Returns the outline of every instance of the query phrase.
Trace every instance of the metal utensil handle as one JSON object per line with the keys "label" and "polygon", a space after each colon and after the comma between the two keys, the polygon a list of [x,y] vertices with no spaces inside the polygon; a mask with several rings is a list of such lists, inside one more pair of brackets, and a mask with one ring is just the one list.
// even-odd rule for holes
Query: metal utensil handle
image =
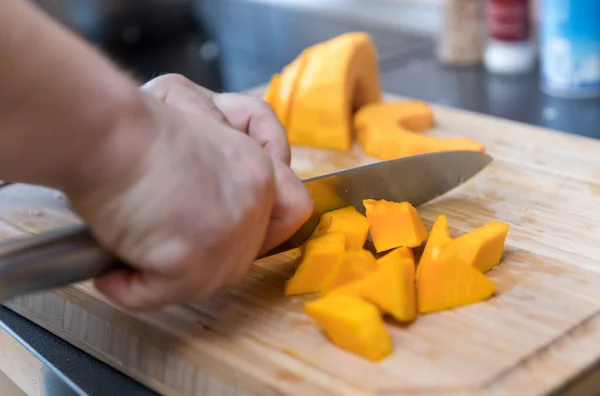
{"label": "metal utensil handle", "polygon": [[18,295],[46,289],[50,289],[94,278],[124,264],[101,246],[89,232],[87,227],[83,225],[59,230],[46,233],[22,240],[0,244],[0,301],[12,298]]}
{"label": "metal utensil handle", "polygon": [[[85,225],[81,225],[49,232],[23,239],[0,244],[0,302],[20,295],[47,289],[51,289],[94,278],[118,267],[128,268],[123,262],[102,247],[90,233]],[[293,247],[283,244],[256,258],[259,259],[283,252]]]}

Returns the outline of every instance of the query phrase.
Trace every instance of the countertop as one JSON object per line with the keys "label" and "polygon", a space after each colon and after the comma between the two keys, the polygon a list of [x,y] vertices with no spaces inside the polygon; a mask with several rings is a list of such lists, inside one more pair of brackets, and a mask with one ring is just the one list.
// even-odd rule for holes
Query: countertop
{"label": "countertop", "polygon": [[[539,90],[537,72],[515,77],[490,76],[480,68],[451,69],[441,66],[434,57],[435,42],[431,37],[373,28],[381,55],[382,83],[385,91],[449,106],[461,108],[575,134],[600,138],[600,99],[572,100],[549,97]],[[196,69],[188,63],[203,57],[208,59],[206,72],[193,74],[192,79],[213,89],[228,90],[245,89],[264,82],[285,63],[290,61],[296,48],[286,57],[265,58],[265,51],[257,55],[248,50],[241,37],[236,41],[218,34],[208,26],[210,40],[198,41],[197,35],[180,44],[180,57],[170,55],[172,62],[165,62],[164,52],[156,51],[136,57],[127,51],[114,51],[110,54],[140,78],[145,80],[161,72],[186,72]],[[47,396],[76,394],[99,395],[155,395],[152,391],[9,310],[0,307],[0,326],[13,333],[18,340],[50,368],[45,379],[49,391]],[[313,37],[312,41],[321,40],[343,31],[365,27],[347,22],[338,25],[325,18],[310,18],[311,30],[318,30],[319,26],[328,32]],[[220,57],[218,71],[213,68],[214,57],[216,47]],[[244,63],[243,57],[255,58],[254,64]],[[187,64],[181,59],[191,59]],[[170,52],[174,46],[168,46]]]}
{"label": "countertop", "polygon": [[455,69],[442,66],[435,58],[431,50],[427,48],[413,53],[392,70],[385,72],[382,77],[384,87],[391,92],[432,102],[443,105],[461,108],[477,112],[574,134],[600,138],[600,98],[576,100],[553,97],[543,93],[539,87],[538,73],[537,69],[527,74],[518,76],[509,76],[491,75],[480,68],[465,68]]}

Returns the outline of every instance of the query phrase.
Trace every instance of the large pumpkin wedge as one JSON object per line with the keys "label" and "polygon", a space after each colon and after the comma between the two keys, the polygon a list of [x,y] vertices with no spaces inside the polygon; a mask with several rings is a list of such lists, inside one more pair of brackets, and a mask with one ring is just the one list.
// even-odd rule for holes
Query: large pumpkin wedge
{"label": "large pumpkin wedge", "polygon": [[278,93],[281,80],[281,75],[278,73],[273,74],[269,83],[263,96],[263,100],[268,103],[273,107],[275,99],[275,97]]}
{"label": "large pumpkin wedge", "polygon": [[268,90],[273,90],[272,97],[270,103],[279,120],[285,128],[287,127],[291,106],[294,100],[296,86],[308,60],[308,54],[311,48],[308,48],[302,52],[289,64],[284,67],[278,79],[272,79],[270,84]]}
{"label": "large pumpkin wedge", "polygon": [[427,135],[420,132],[433,126],[433,114],[427,103],[416,101],[394,101],[388,102],[371,103],[358,110],[353,121],[357,136],[357,140],[366,154],[370,156],[385,160],[433,152],[457,150],[485,151],[485,147],[477,142],[467,138],[444,138]]}
{"label": "large pumpkin wedge", "polygon": [[[298,78],[289,112],[289,121],[286,125],[290,144],[307,145],[320,148],[348,151],[353,144],[353,134],[352,117],[356,109],[371,103],[380,101],[382,96],[378,70],[377,54],[376,49],[369,35],[362,32],[350,32],[336,37],[312,47],[307,54],[307,62]],[[283,86],[285,77],[283,75],[281,85]]]}

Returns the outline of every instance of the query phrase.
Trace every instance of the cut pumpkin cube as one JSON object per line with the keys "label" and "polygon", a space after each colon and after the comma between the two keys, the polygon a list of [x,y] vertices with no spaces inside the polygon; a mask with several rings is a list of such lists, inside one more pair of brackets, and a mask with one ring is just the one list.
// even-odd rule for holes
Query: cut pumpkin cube
{"label": "cut pumpkin cube", "polygon": [[382,360],[393,352],[392,340],[378,309],[372,304],[354,296],[341,294],[334,294],[306,303],[304,310],[317,324],[334,344],[347,351],[376,362]]}
{"label": "cut pumpkin cube", "polygon": [[326,297],[334,294],[342,294],[351,295],[357,297],[362,298],[361,293],[362,284],[360,280],[355,282],[349,283],[342,286],[334,289],[327,292]]}
{"label": "cut pumpkin cube", "polygon": [[285,296],[321,292],[332,276],[336,274],[346,248],[346,236],[342,233],[331,233],[320,237],[307,241],[301,259],[300,263],[292,277],[286,282],[285,289]]}
{"label": "cut pumpkin cube", "polygon": [[389,314],[397,320],[403,322],[413,321],[417,315],[417,310],[415,280],[415,266],[414,257],[410,249],[402,247],[393,250],[384,256],[378,259],[379,268],[373,273],[358,281],[343,286],[330,292],[330,294],[345,294],[360,297],[374,304],[384,313]]}
{"label": "cut pumpkin cube", "polygon": [[453,240],[452,244],[453,248],[457,249],[461,258],[478,269],[483,273],[487,272],[499,264],[504,250],[505,241],[510,227],[508,224],[498,221],[492,221],[480,227]]}
{"label": "cut pumpkin cube", "polygon": [[418,246],[427,239],[428,232],[421,219],[416,209],[408,202],[396,202],[384,200],[379,200],[367,199],[362,201],[366,211],[366,217],[368,222],[373,243],[377,252],[385,251],[401,246],[413,248]]}
{"label": "cut pumpkin cube", "polygon": [[451,249],[447,244],[435,259],[420,262],[419,275],[417,279],[417,296],[419,313],[429,313],[451,309],[483,301],[493,295],[497,287],[495,283],[483,274],[479,270],[462,259],[455,249]]}
{"label": "cut pumpkin cube", "polygon": [[359,291],[361,297],[375,304],[384,312],[389,314],[399,321],[404,322],[408,322],[412,321],[416,318],[417,312],[415,281],[415,264],[414,259],[407,257],[404,248],[399,248],[385,255],[385,260],[379,259],[380,267],[377,271],[360,282]]}
{"label": "cut pumpkin cube", "polygon": [[326,232],[319,231],[320,235],[315,234],[319,225],[322,216],[327,213],[344,207],[348,204],[341,197],[335,184],[323,183],[311,184],[311,195],[320,197],[320,199],[314,201],[314,205],[313,212],[310,217],[290,239],[290,243],[295,246],[302,245],[306,242],[305,235],[311,235],[309,238],[323,235],[327,233],[335,232],[336,225],[333,230],[327,226]]}
{"label": "cut pumpkin cube", "polygon": [[420,269],[423,262],[426,267],[428,262],[431,262],[437,259],[443,247],[444,247],[453,240],[452,239],[449,233],[449,229],[448,220],[446,215],[440,215],[434,223],[430,232],[417,269],[417,278],[419,277]]}
{"label": "cut pumpkin cube", "polygon": [[318,237],[331,232],[340,232],[345,234],[347,238],[347,250],[359,250],[363,248],[368,236],[369,228],[369,224],[366,218],[356,210],[354,206],[348,206],[343,208],[329,211],[321,215],[318,225],[312,234],[310,238]]}
{"label": "cut pumpkin cube", "polygon": [[376,271],[379,266],[377,261],[371,252],[362,248],[361,250],[347,251],[342,254],[341,261],[337,268],[336,274],[330,278],[329,282],[325,285],[324,290],[325,293],[332,290],[346,285],[362,279]]}
{"label": "cut pumpkin cube", "polygon": [[396,248],[377,259],[379,266],[387,265],[389,263],[397,262],[398,260],[405,259],[413,262],[414,266],[415,257],[413,252],[411,248],[405,247]]}

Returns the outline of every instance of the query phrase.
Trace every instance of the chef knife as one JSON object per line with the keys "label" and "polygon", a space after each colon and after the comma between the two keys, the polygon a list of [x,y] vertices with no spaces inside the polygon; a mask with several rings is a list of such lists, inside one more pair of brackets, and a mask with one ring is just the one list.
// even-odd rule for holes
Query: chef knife
{"label": "chef knife", "polygon": [[[351,205],[364,214],[363,199],[382,199],[399,202],[408,201],[414,206],[419,206],[457,187],[475,175],[491,162],[492,158],[488,154],[472,151],[450,151],[424,154],[376,163],[303,180],[314,202],[314,209],[311,217],[290,239],[261,257],[267,257],[299,246],[310,236],[324,212]],[[0,301],[36,291],[59,287],[93,278],[117,267],[126,265],[102,247],[89,232],[87,226],[83,224],[15,241],[0,244]]]}

